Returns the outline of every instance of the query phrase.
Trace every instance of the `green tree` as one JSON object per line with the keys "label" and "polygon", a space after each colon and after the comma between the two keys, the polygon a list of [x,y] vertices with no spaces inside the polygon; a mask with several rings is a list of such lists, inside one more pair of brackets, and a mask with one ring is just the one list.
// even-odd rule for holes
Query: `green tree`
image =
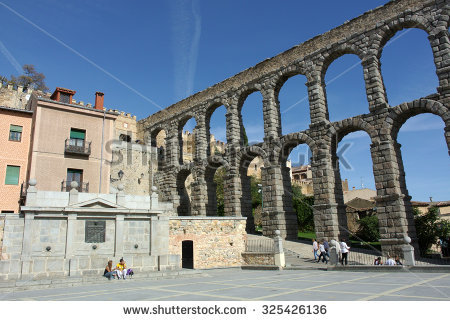
{"label": "green tree", "polygon": [[[257,178],[256,176],[252,175],[251,178],[251,189],[252,205],[252,209],[254,209],[262,205],[262,188],[257,185],[261,184],[261,179]],[[258,191],[261,190],[261,192]]]}
{"label": "green tree", "polygon": [[309,232],[314,231],[314,217],[312,205],[314,204],[314,196],[309,196],[303,195],[301,191],[301,187],[296,185],[292,185],[293,197],[293,207],[297,214],[298,221],[299,231],[304,232]]}
{"label": "green tree", "polygon": [[448,228],[449,228],[448,224],[440,220],[438,210],[436,207],[430,207],[426,214],[421,214],[419,210],[416,208],[413,209],[414,219],[419,246],[420,252],[424,254],[430,249],[432,245],[436,243],[439,237],[445,236],[440,234],[449,232]]}
{"label": "green tree", "polygon": [[15,86],[22,86],[25,88],[31,88],[35,90],[48,91],[48,88],[45,83],[45,75],[36,71],[34,65],[27,65],[26,63],[23,67],[24,74],[16,78],[13,74],[9,82]]}
{"label": "green tree", "polygon": [[380,236],[379,230],[378,217],[375,215],[372,215],[361,218],[357,222],[359,225],[358,231],[356,232],[356,236],[361,239],[367,242],[375,242],[379,240]]}

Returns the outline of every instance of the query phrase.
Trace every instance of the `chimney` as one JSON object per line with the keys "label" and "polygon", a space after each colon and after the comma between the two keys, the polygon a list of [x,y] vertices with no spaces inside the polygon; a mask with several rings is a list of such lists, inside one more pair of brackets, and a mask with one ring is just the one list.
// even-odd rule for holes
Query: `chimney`
{"label": "chimney", "polygon": [[95,103],[95,104],[94,108],[98,110],[103,110],[104,97],[104,93],[100,92],[96,92]]}

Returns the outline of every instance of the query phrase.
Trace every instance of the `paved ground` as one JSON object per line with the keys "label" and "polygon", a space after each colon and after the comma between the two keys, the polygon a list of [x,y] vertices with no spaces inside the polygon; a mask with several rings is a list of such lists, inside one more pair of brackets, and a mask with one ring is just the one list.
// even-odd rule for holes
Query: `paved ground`
{"label": "paved ground", "polygon": [[178,279],[151,280],[114,280],[95,285],[25,291],[9,293],[0,293],[0,301],[13,300],[45,300],[58,301],[62,300],[85,301],[118,301],[148,300],[153,301],[227,301],[242,300],[251,301],[255,300],[280,301],[306,300],[310,301],[321,300],[331,301],[338,300],[439,300],[450,300],[450,273],[407,273],[355,272],[320,271],[316,270],[302,271],[253,271],[236,269],[206,270],[207,276]]}

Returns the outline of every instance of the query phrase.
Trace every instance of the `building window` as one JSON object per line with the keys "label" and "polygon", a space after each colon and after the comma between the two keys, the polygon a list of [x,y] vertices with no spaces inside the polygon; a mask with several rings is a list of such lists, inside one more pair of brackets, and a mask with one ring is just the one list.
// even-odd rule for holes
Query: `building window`
{"label": "building window", "polygon": [[15,166],[7,165],[6,172],[5,185],[18,185],[19,183],[20,166]]}
{"label": "building window", "polygon": [[119,136],[119,140],[122,141],[127,142],[131,142],[131,137],[130,135],[120,134]]}
{"label": "building window", "polygon": [[78,183],[79,187],[81,187],[83,182],[83,170],[77,169],[67,169],[67,183],[69,187],[72,181],[76,181]]}
{"label": "building window", "polygon": [[71,128],[70,135],[70,141],[69,143],[71,146],[84,147],[85,143],[86,130],[83,130]]}
{"label": "building window", "polygon": [[85,243],[104,243],[105,241],[106,223],[106,221],[98,221],[86,220],[85,223]]}
{"label": "building window", "polygon": [[12,210],[3,210],[2,209],[1,214],[7,214],[16,213]]}
{"label": "building window", "polygon": [[14,125],[10,125],[10,129],[9,138],[10,141],[16,141],[20,142],[21,141],[22,131],[23,127],[21,126]]}

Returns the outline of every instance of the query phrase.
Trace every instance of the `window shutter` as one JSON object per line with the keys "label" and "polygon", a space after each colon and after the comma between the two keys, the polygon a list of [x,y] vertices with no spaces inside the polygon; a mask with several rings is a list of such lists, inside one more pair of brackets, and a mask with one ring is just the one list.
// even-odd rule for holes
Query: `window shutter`
{"label": "window shutter", "polygon": [[22,131],[23,127],[21,126],[14,125],[10,125],[10,131],[22,133]]}
{"label": "window shutter", "polygon": [[80,139],[84,140],[85,138],[85,131],[73,129],[71,129],[70,136],[71,139]]}
{"label": "window shutter", "polygon": [[18,166],[13,166],[7,165],[5,183],[5,185],[18,185],[19,183],[19,179],[20,167]]}

